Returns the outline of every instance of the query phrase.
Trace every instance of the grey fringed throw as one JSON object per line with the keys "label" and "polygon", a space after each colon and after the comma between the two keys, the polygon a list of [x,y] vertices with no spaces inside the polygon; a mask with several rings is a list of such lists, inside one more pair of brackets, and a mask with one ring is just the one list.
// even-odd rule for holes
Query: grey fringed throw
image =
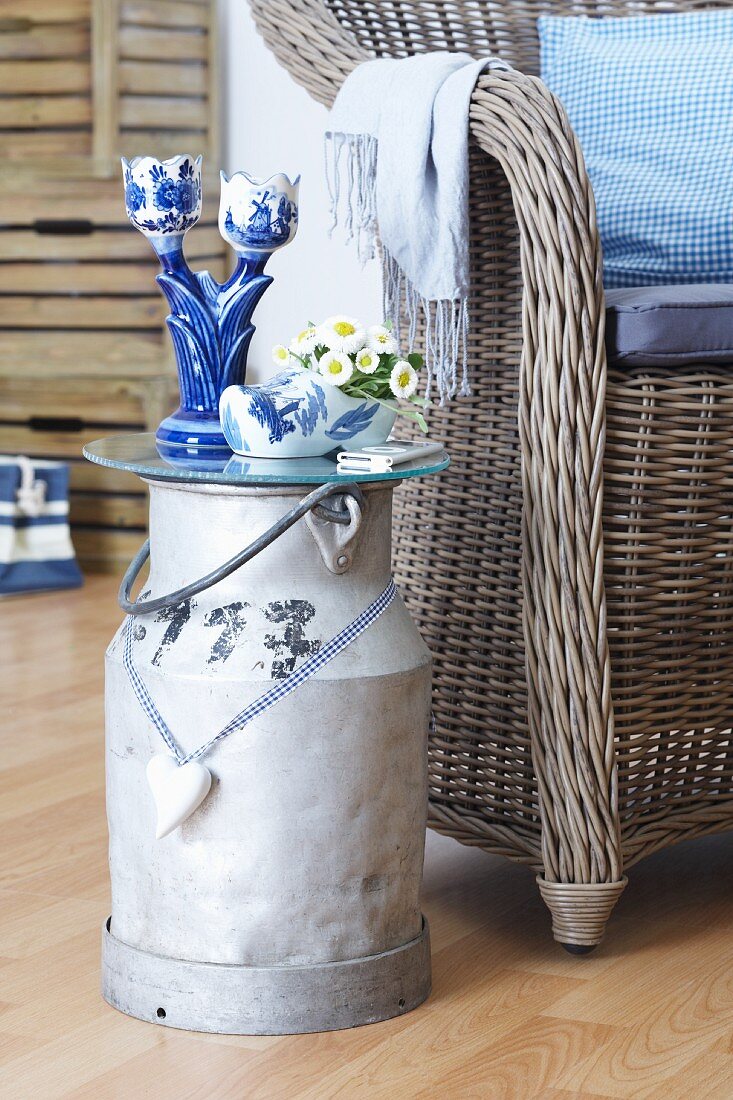
{"label": "grey fringed throw", "polygon": [[373,60],[358,66],[345,81],[331,111],[326,136],[326,169],[334,228],[340,220],[350,239],[355,237],[362,260],[373,257],[378,234],[383,249],[385,317],[393,318],[397,327],[403,306],[409,322],[408,344],[412,344],[421,311],[426,319],[427,398],[435,381],[441,405],[457,393],[470,393],[467,364],[469,268],[468,253],[468,118],[471,95],[480,73],[489,67],[510,68],[503,61],[492,57],[476,60],[459,53],[435,52],[397,60]]}

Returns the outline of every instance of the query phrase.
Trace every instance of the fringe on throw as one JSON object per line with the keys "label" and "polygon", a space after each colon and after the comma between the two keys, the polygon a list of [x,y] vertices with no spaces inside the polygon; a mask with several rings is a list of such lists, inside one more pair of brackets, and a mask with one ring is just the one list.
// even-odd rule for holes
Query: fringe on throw
{"label": "fringe on throw", "polygon": [[[469,316],[467,297],[455,299],[430,299],[420,295],[389,252],[382,248],[382,260],[384,317],[393,319],[395,336],[400,347],[405,334],[409,348],[414,344],[418,323],[423,317],[425,326],[426,399],[430,401],[434,384],[442,406],[459,392],[461,396],[471,395],[468,373],[468,338]],[[369,134],[327,133],[325,144],[325,172],[329,195],[331,220],[329,234],[333,233],[340,221],[349,242],[355,240],[359,258],[363,264],[375,256],[378,237],[376,188],[377,140]],[[402,318],[407,320],[407,333]]]}

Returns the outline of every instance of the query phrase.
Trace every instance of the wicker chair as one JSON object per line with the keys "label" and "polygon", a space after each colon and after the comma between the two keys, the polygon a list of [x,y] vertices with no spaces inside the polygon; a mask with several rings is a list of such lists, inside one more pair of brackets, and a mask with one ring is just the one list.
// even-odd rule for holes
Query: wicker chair
{"label": "wicker chair", "polygon": [[[435,657],[434,728],[431,737],[431,826],[445,834],[532,866],[552,916],[554,937],[577,954],[593,949],[625,884],[624,869],[667,844],[733,826],[733,375],[722,368],[608,371],[604,347],[604,297],[593,195],[578,145],[562,107],[539,80],[536,17],[544,10],[559,14],[640,14],[656,7],[641,0],[496,0],[250,0],[259,30],[280,61],[317,100],[329,105],[348,71],[369,56],[400,56],[433,49],[499,53],[519,70],[481,77],[471,107],[472,397],[432,412],[432,433],[445,439],[454,459],[450,474],[400,491],[396,519],[396,574]],[[666,0],[665,11],[729,5]]]}

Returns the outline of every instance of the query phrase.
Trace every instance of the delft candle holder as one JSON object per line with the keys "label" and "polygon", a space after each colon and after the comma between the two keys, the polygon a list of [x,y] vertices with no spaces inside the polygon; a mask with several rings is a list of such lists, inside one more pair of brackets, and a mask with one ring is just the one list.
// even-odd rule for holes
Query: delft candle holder
{"label": "delft candle holder", "polygon": [[228,178],[222,171],[219,231],[237,254],[237,264],[230,278],[221,285],[207,271],[192,272],[182,252],[185,235],[199,220],[202,205],[201,158],[181,154],[162,162],[149,156],[123,162],[126,210],[131,223],[150,241],[163,269],[156,279],[167,299],[171,311],[166,321],[174,344],[180,391],[180,407],[161,422],[155,437],[160,447],[174,451],[183,447],[190,454],[202,449],[230,452],[219,421],[219,398],[226,387],[245,383],[248,350],[254,331],[251,315],[273,278],[263,272],[270,255],[292,241],[297,229],[299,176],[294,182],[280,172],[261,182],[240,171]]}

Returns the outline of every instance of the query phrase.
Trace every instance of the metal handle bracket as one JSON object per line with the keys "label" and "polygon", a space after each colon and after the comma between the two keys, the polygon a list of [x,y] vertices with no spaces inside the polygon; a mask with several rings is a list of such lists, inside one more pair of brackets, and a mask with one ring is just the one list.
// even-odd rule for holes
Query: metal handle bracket
{"label": "metal handle bracket", "polygon": [[338,525],[333,523],[329,515],[324,515],[324,509],[316,509],[305,516],[305,521],[311,532],[327,569],[337,575],[345,573],[351,566],[354,541],[361,527],[362,517],[362,503],[352,494],[346,493],[340,498],[335,499],[340,502],[342,511],[347,517],[346,521],[340,519]]}

